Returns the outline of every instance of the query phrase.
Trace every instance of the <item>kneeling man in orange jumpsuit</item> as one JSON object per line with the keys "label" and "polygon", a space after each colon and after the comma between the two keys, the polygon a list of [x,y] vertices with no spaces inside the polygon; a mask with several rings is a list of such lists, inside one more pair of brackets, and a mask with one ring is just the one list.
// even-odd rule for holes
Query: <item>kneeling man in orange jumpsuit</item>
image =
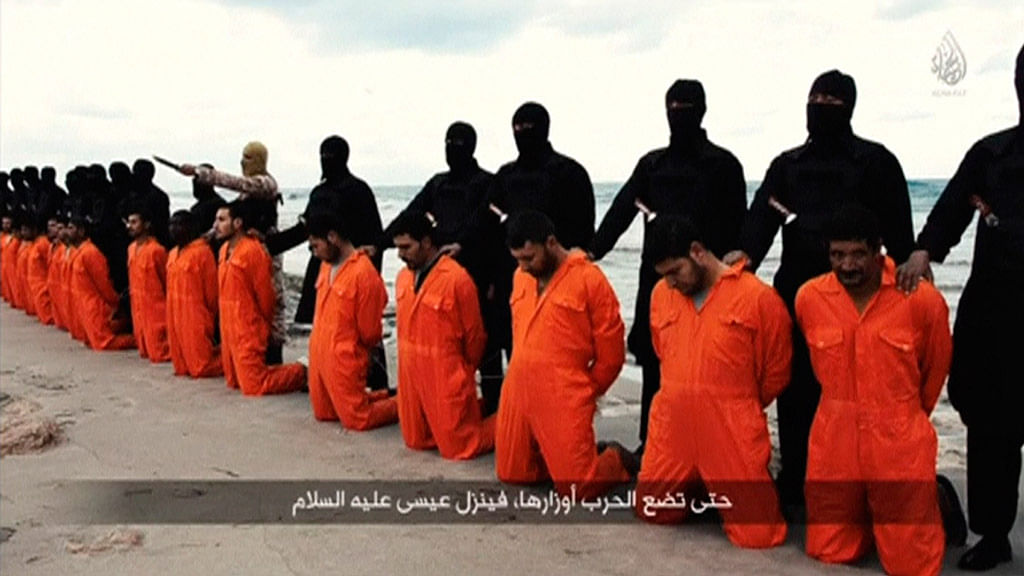
{"label": "kneeling man in orange jumpsuit", "polygon": [[200,236],[197,223],[192,213],[186,210],[179,210],[172,215],[169,222],[169,235],[176,245],[169,253],[167,264],[167,331],[169,350],[175,374],[201,378],[220,376],[224,373],[219,346],[216,342],[216,323],[218,311],[217,265],[208,241]]}
{"label": "kneeling man in orange jumpsuit", "polygon": [[127,228],[129,235],[133,240],[129,246],[127,258],[131,307],[134,332],[140,356],[156,363],[170,361],[170,355],[167,338],[166,287],[167,251],[153,236],[150,228],[152,220],[148,207],[138,204],[129,209]]}
{"label": "kneeling man in orange jumpsuit", "polygon": [[437,448],[442,457],[448,459],[470,459],[494,449],[495,416],[483,418],[478,398],[475,374],[484,353],[487,341],[475,285],[471,277],[453,258],[441,253],[434,241],[433,223],[424,212],[406,211],[389,226],[399,257],[408,265],[399,272],[396,283],[399,378],[398,398],[401,430],[407,447],[423,450]]}
{"label": "kneeling man in orange jumpsuit", "polygon": [[0,211],[4,211],[0,219],[0,296],[5,301],[9,301],[10,297],[9,293],[10,289],[8,278],[8,259],[6,255],[8,246],[15,238],[13,231],[13,219],[9,213],[6,205],[0,205]]}
{"label": "kneeling man in orange jumpsuit", "polygon": [[768,466],[771,455],[771,442],[764,409],[781,393],[789,381],[791,357],[791,322],[786,307],[778,294],[739,264],[729,267],[705,247],[696,227],[684,217],[665,215],[651,223],[649,248],[656,271],[664,278],[653,289],[650,318],[653,348],[661,362],[661,387],[652,400],[648,437],[638,481],[636,511],[641,520],[665,524],[683,522],[689,510],[702,513],[706,506],[693,501],[706,490],[722,500],[716,503],[727,536],[734,545],[753,549],[782,545],[788,533]]}
{"label": "kneeling man in orange jumpsuit", "polygon": [[62,275],[68,250],[67,240],[66,219],[65,215],[57,214],[55,223],[56,235],[51,246],[47,275],[47,287],[50,295],[51,305],[55,326],[62,330],[68,330],[65,307],[66,299],[64,295],[66,288]]}
{"label": "kneeling man in orange jumpsuit", "polygon": [[593,427],[597,400],[614,382],[625,360],[624,326],[615,293],[600,269],[579,250],[567,251],[556,238],[554,225],[544,214],[526,210],[513,216],[507,224],[507,243],[517,263],[511,295],[513,350],[498,407],[496,430],[496,474],[503,483],[529,484],[552,480],[559,494],[568,494],[574,488],[581,498],[595,497],[630,479],[635,469],[633,455],[617,443],[609,443],[599,452]]}
{"label": "kneeling man in orange jumpsuit", "polygon": [[29,298],[33,299],[35,311],[40,322],[45,325],[54,324],[54,317],[53,302],[47,280],[49,271],[52,246],[58,231],[56,217],[51,217],[39,221],[40,233],[32,245],[27,266],[27,286],[29,294]]}
{"label": "kneeling man in orange jumpsuit", "polygon": [[852,563],[870,549],[873,539],[884,570],[889,574],[924,575],[940,573],[946,540],[938,503],[936,482],[937,438],[929,416],[938,399],[950,365],[952,344],[946,303],[933,285],[924,282],[909,296],[896,287],[894,261],[879,252],[882,240],[878,221],[867,209],[852,205],[839,209],[829,227],[829,255],[833,271],[805,283],[796,296],[796,317],[807,340],[814,371],[822,386],[821,400],[811,428],[805,493],[807,508],[807,554],[827,563]]}
{"label": "kneeling man in orange jumpsuit", "polygon": [[266,353],[272,323],[275,316],[276,295],[273,282],[271,257],[262,242],[250,231],[256,222],[257,212],[251,200],[237,200],[218,209],[215,222],[216,237],[223,242],[219,255],[218,288],[223,368],[228,387],[239,388],[245,396],[258,396],[298,391],[305,387],[306,375],[305,367],[298,363],[267,366]]}
{"label": "kneeling man in orange jumpsuit", "polygon": [[354,247],[349,238],[349,227],[338,213],[313,213],[308,221],[309,243],[314,256],[322,261],[316,285],[317,297],[312,331],[309,342],[309,395],[316,420],[339,420],[346,429],[367,430],[396,423],[398,419],[398,403],[386,389],[367,392],[367,380],[371,359],[371,351],[382,341],[382,321],[387,295],[384,283],[369,257]]}
{"label": "kneeling man in orange jumpsuit", "polygon": [[120,298],[111,283],[106,256],[89,240],[89,224],[83,216],[73,216],[69,224],[69,239],[78,246],[71,263],[69,300],[68,311],[74,318],[72,324],[74,328],[73,335],[77,334],[93,350],[121,350],[135,348],[136,344],[132,334],[120,333],[125,328],[124,321],[115,318]]}
{"label": "kneeling man in orange jumpsuit", "polygon": [[87,344],[87,337],[79,318],[78,310],[75,306],[74,296],[72,286],[74,263],[81,253],[80,247],[84,236],[77,228],[72,226],[70,218],[65,228],[67,248],[59,274],[63,285],[61,305],[65,311],[64,317],[70,336],[76,340]]}
{"label": "kneeling man in orange jumpsuit", "polygon": [[21,242],[18,249],[15,272],[17,279],[16,290],[17,304],[27,315],[36,316],[35,299],[29,281],[29,264],[39,233],[33,214],[29,213],[23,219],[21,225]]}

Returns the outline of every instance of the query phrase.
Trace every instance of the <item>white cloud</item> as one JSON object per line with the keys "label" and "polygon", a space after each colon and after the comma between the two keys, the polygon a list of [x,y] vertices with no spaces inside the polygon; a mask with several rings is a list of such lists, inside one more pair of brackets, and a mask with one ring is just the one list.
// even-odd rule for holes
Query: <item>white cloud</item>
{"label": "white cloud", "polygon": [[[424,39],[453,22],[493,35],[485,47],[468,42],[454,46],[421,41],[405,48],[380,48],[316,26],[319,2],[305,2],[287,10],[194,0],[104,0],[46,3],[3,0],[0,27],[0,147],[3,166],[55,164],[62,171],[76,164],[159,154],[183,161],[205,161],[236,170],[240,149],[249,139],[261,139],[271,150],[270,168],[285,187],[310,187],[320,176],[316,150],[325,135],[345,135],[352,147],[351,169],[373,184],[419,183],[443,167],[442,139],[446,126],[457,118],[471,122],[479,133],[478,159],[491,170],[515,156],[509,120],[516,106],[527,100],[541,101],[551,111],[553,146],[581,161],[595,180],[624,180],[641,154],[668,141],[663,108],[663,92],[677,76],[701,79],[709,96],[705,126],[713,140],[737,153],[749,179],[760,179],[772,157],[804,140],[804,99],[815,75],[835,67],[855,76],[859,92],[853,127],[866,137],[882,141],[897,154],[909,176],[950,176],[971,141],[1017,120],[1011,69],[1021,38],[1024,7],[994,1],[981,8],[937,7],[926,10],[878,11],[873,6],[824,3],[723,2],[649,3],[618,10],[607,1],[542,3],[526,17],[511,17],[502,25],[500,12],[405,14],[404,27],[420,21]],[[954,32],[970,64],[962,96],[934,96],[940,86],[930,72],[930,60],[946,29]],[[172,189],[186,188],[188,183],[161,170],[159,184]],[[361,14],[363,20],[387,16],[383,8]]]}

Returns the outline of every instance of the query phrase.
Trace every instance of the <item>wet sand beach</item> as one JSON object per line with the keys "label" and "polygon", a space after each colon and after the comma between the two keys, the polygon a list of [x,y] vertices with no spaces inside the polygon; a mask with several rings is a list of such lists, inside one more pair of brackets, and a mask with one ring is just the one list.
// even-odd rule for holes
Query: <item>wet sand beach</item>
{"label": "wet sand beach", "polygon": [[[663,527],[634,522],[592,525],[504,523],[464,525],[439,524],[213,525],[92,525],[69,522],[61,494],[76,480],[252,480],[493,481],[493,455],[462,464],[443,461],[435,453],[406,450],[397,426],[365,433],[346,432],[336,423],[314,422],[306,394],[249,399],[226,387],[222,379],[194,380],[173,377],[169,365],[151,365],[132,352],[91,352],[62,333],[4,305],[0,309],[0,387],[6,408],[17,402],[60,427],[57,442],[31,454],[5,455],[0,463],[1,572],[5,574],[320,574],[328,572],[359,574],[411,574],[455,572],[469,574],[563,573],[568,574],[803,574],[882,573],[874,555],[854,567],[825,566],[804,556],[801,525],[792,528],[785,546],[767,551],[735,550],[715,524]],[[621,377],[602,404],[595,424],[599,437],[634,445],[638,415],[639,383]],[[952,477],[964,497],[963,429],[944,400],[933,417],[940,434],[940,469]],[[1018,520],[1012,539],[1017,559],[992,574],[1019,574],[1024,566],[1024,520]],[[287,361],[304,354],[304,339],[295,337],[284,353]],[[948,550],[945,567],[953,574],[961,549]],[[392,379],[395,371],[393,340],[389,346]],[[12,420],[5,410],[4,425]]]}

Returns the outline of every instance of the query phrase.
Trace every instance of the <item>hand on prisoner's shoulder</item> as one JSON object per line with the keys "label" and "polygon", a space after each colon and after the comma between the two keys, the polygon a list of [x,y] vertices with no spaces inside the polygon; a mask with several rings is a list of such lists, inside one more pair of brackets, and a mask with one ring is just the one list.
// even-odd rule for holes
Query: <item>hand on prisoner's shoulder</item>
{"label": "hand on prisoner's shoulder", "polygon": [[730,267],[742,261],[746,261],[745,268],[751,271],[752,267],[752,263],[748,255],[742,250],[734,250],[725,254],[722,258],[723,262]]}
{"label": "hand on prisoner's shoulder", "polygon": [[441,246],[440,252],[447,254],[453,258],[457,256],[461,252],[462,248],[460,244],[456,242],[457,243],[452,243]]}
{"label": "hand on prisoner's shoulder", "polygon": [[901,265],[897,268],[897,277],[896,281],[899,289],[907,293],[915,291],[921,279],[932,282],[934,278],[930,265],[930,257],[928,251],[923,249],[917,249],[911,253],[906,262]]}

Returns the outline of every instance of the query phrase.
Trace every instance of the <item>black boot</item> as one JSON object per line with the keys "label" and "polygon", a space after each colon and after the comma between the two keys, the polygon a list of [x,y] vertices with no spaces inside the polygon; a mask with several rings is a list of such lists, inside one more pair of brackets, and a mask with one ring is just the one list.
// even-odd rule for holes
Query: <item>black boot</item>
{"label": "black boot", "polygon": [[966,545],[967,533],[967,524],[958,495],[952,482],[946,477],[942,475],[937,475],[938,493],[939,506],[945,531],[947,546],[960,547]]}
{"label": "black boot", "polygon": [[1011,561],[1012,557],[1010,543],[1006,536],[1000,537],[984,537],[961,557],[958,563],[958,569],[970,571],[984,571],[991,570],[999,564]]}

